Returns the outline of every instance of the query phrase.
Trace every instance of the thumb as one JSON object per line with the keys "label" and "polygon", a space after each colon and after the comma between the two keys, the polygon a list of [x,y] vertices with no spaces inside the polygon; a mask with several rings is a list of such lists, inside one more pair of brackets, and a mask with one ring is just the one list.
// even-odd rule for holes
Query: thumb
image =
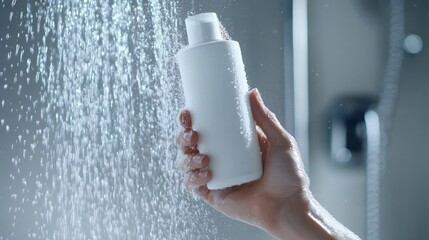
{"label": "thumb", "polygon": [[291,137],[282,126],[274,114],[265,106],[261,97],[257,89],[252,89],[249,93],[249,99],[252,111],[252,115],[258,126],[262,129],[266,136],[271,146],[276,146],[292,147]]}

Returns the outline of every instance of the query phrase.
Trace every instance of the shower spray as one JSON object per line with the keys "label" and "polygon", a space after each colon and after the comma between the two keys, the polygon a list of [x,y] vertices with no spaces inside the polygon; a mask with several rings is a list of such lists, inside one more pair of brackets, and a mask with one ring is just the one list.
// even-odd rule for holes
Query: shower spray
{"label": "shower spray", "polygon": [[248,86],[239,44],[235,41],[223,39],[219,21],[215,13],[202,13],[185,19],[189,45],[178,51],[178,61],[183,85],[186,104],[186,108],[191,112],[193,125],[193,129],[199,132],[199,142],[198,147],[200,152],[209,156],[210,160],[209,168],[212,172],[212,178],[207,185],[209,189],[220,189],[249,182],[260,178],[262,174],[262,167],[261,156],[254,122],[250,107],[248,95]]}

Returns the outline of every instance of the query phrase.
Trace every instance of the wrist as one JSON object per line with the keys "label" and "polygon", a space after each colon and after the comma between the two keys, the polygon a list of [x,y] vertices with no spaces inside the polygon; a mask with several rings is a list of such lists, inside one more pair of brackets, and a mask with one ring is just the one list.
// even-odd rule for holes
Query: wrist
{"label": "wrist", "polygon": [[306,191],[302,191],[291,196],[276,205],[272,205],[276,207],[271,210],[271,214],[267,214],[261,219],[265,219],[260,226],[274,236],[280,239],[334,239],[329,230],[325,228],[323,223],[312,213],[316,207],[310,192]]}
{"label": "wrist", "polygon": [[291,196],[286,199],[280,204],[274,213],[272,221],[268,227],[267,225],[267,230],[275,236],[281,239],[297,239],[300,234],[302,226],[306,225],[308,221],[308,214],[310,210],[310,202],[307,195],[304,191],[295,194]]}
{"label": "wrist", "polygon": [[261,228],[275,236],[279,237],[286,228],[289,234],[290,233],[303,223],[310,209],[310,202],[305,191],[301,191],[292,195],[285,199],[270,198],[265,197],[257,200],[258,203],[253,204],[250,215],[253,216],[252,224]]}

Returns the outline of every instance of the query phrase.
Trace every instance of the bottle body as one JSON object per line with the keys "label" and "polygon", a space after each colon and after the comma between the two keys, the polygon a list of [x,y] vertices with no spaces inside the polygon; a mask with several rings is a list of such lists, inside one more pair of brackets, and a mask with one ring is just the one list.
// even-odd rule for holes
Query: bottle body
{"label": "bottle body", "polygon": [[199,152],[209,155],[211,160],[209,167],[212,172],[212,178],[208,184],[208,189],[220,189],[252,181],[260,178],[262,174],[262,167],[261,156],[254,122],[248,97],[248,86],[240,49],[238,42],[227,40],[208,42],[180,50],[178,54],[179,66],[181,74],[187,108],[191,111],[194,129],[199,132]]}

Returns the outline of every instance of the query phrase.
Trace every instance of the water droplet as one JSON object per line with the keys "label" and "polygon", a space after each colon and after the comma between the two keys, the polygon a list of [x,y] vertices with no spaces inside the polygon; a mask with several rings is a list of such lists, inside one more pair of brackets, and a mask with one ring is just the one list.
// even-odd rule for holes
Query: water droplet
{"label": "water droplet", "polygon": [[[65,238],[79,231],[78,238],[91,239],[95,236],[113,236],[120,239],[138,239],[146,235],[151,239],[195,239],[191,232],[196,234],[210,226],[210,219],[202,206],[197,204],[193,211],[189,211],[190,202],[187,194],[177,182],[182,180],[175,167],[176,147],[171,140],[177,131],[172,123],[183,101],[174,55],[178,50],[183,33],[176,21],[180,18],[173,4],[163,4],[158,0],[152,0],[149,4],[141,2],[117,1],[112,5],[107,1],[75,1],[73,8],[59,1],[44,5],[40,13],[33,15],[32,3],[27,5],[28,11],[20,14],[29,31],[12,35],[30,43],[36,42],[34,46],[22,48],[17,41],[7,47],[11,78],[4,87],[19,95],[20,101],[7,104],[20,123],[35,123],[37,130],[25,128],[25,124],[11,125],[18,138],[10,148],[19,155],[13,161],[15,171],[12,179],[21,179],[20,200],[16,205],[24,206],[27,201],[37,213],[34,223],[40,233],[46,229],[53,229],[50,236],[40,236],[27,233],[35,238]],[[27,168],[22,166],[34,158],[40,162],[42,172],[33,177],[25,175]],[[30,199],[27,192],[33,181],[36,186],[35,197]],[[63,223],[58,226],[48,221],[53,215],[58,216],[57,220]],[[40,95],[27,93],[34,87],[40,87]],[[17,20],[17,14],[10,14],[12,22]],[[6,39],[11,38],[10,32],[6,31]],[[177,226],[187,229],[186,235]],[[91,233],[85,232],[85,228],[94,229]],[[34,71],[35,79],[29,77]]]}

